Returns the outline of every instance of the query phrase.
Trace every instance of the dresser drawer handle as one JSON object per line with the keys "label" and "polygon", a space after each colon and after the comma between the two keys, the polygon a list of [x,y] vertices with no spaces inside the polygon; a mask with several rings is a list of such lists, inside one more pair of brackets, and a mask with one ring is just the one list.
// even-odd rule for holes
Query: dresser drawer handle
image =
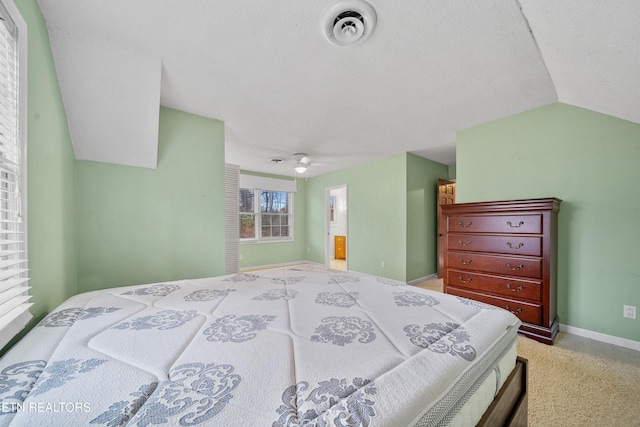
{"label": "dresser drawer handle", "polygon": [[470,265],[472,263],[472,259],[468,259],[465,261],[464,259],[460,258],[459,257],[459,262],[464,265]]}
{"label": "dresser drawer handle", "polygon": [[515,310],[511,310],[510,306],[508,305],[505,306],[506,310],[507,310],[514,314],[518,314],[522,312],[523,311],[522,308],[518,308]]}
{"label": "dresser drawer handle", "polygon": [[519,271],[523,269],[525,265],[521,264],[516,267],[515,267],[511,264],[510,263],[506,263],[506,266],[513,271]]}
{"label": "dresser drawer handle", "polygon": [[459,276],[459,281],[461,281],[463,283],[470,283],[472,280],[472,278],[469,278],[465,280],[462,276]]}
{"label": "dresser drawer handle", "polygon": [[463,246],[467,247],[465,246],[470,246],[472,242],[473,241],[465,241],[459,240],[458,243],[459,245]]}
{"label": "dresser drawer handle", "polygon": [[472,221],[469,221],[466,225],[461,221],[460,220],[459,225],[463,228],[467,228],[471,226],[472,225]]}
{"label": "dresser drawer handle", "polygon": [[511,290],[513,292],[519,292],[523,290],[523,286],[521,285],[514,289],[510,283],[507,283],[506,285],[507,289]]}
{"label": "dresser drawer handle", "polygon": [[524,245],[524,243],[520,243],[516,246],[514,246],[511,242],[507,242],[506,244],[509,248],[513,249],[517,249],[515,250],[522,248]]}
{"label": "dresser drawer handle", "polygon": [[513,225],[511,221],[507,221],[507,224],[512,228],[520,228],[525,223],[524,221],[520,221],[517,225]]}

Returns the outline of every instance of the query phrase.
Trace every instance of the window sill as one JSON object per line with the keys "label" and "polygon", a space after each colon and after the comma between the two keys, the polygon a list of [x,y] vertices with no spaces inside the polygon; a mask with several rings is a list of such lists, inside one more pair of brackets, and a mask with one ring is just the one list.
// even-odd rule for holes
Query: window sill
{"label": "window sill", "polygon": [[240,242],[241,245],[265,244],[274,243],[290,243],[294,242],[294,238],[291,238],[287,239],[271,239],[267,240],[247,239],[241,239]]}

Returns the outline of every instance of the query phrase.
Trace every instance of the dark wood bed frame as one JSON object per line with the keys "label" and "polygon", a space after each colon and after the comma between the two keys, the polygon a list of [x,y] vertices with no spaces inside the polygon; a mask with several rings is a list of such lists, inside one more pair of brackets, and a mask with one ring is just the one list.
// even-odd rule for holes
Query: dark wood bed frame
{"label": "dark wood bed frame", "polygon": [[515,367],[501,388],[495,399],[484,414],[477,426],[487,427],[500,426],[509,426],[514,427],[527,426],[528,412],[527,379],[527,368],[528,360],[518,356]]}

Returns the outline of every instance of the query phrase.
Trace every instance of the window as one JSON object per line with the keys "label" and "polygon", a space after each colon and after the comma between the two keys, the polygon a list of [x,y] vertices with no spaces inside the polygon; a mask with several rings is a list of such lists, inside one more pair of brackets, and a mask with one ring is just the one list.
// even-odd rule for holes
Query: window
{"label": "window", "polygon": [[239,206],[240,238],[241,242],[251,242],[288,241],[293,240],[293,198],[297,188],[296,182],[292,180],[273,177],[261,176],[249,173],[241,173],[239,180]]}
{"label": "window", "polygon": [[240,188],[239,210],[240,220],[240,239],[261,241],[284,240],[291,240],[293,236],[293,215],[292,208],[293,192],[245,188]]}
{"label": "window", "polygon": [[30,305],[28,291],[27,262],[26,209],[26,170],[25,166],[26,142],[26,25],[12,1],[1,0],[0,5],[0,348],[4,345],[28,323],[32,316],[28,311]]}

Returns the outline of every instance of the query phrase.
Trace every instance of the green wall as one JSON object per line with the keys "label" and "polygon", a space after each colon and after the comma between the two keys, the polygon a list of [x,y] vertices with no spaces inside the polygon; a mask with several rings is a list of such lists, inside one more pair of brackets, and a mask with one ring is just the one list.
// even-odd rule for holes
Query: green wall
{"label": "green wall", "polygon": [[224,180],[224,130],[221,122],[163,108],[160,113],[159,167],[153,170],[79,161],[75,160],[45,23],[36,0],[15,0],[28,26],[28,207],[29,261],[34,319],[24,332],[69,297],[80,292],[106,287],[190,277],[219,275],[224,273],[224,207],[222,203]]}
{"label": "green wall", "polygon": [[332,187],[348,185],[348,231],[347,256],[349,269],[404,281],[410,281],[437,273],[436,234],[436,216],[437,178],[447,178],[449,172],[447,166],[407,153],[404,153],[362,165],[304,180],[298,180],[298,192],[295,197],[295,243],[241,244],[241,268],[269,265],[307,260],[325,265],[325,190]]}
{"label": "green wall", "polygon": [[[306,187],[307,181],[303,179],[297,179],[297,191],[294,196],[294,240],[289,242],[245,243],[240,243],[240,268],[244,269],[252,267],[291,263],[298,262],[306,259],[305,255],[306,241],[306,230],[305,225],[307,213]],[[241,171],[242,174],[254,175],[282,179],[291,179],[286,177],[245,171]]]}
{"label": "green wall", "polygon": [[437,180],[448,177],[448,167],[430,160],[411,154],[407,154],[407,206],[406,210],[407,218],[406,281],[410,281],[437,273]]}
{"label": "green wall", "polygon": [[85,161],[78,161],[76,167],[76,225],[78,260],[78,287],[81,292],[111,287],[187,278],[214,276],[224,274],[224,126],[222,122],[161,107],[159,131],[159,160],[157,170]]}
{"label": "green wall", "polygon": [[307,260],[325,264],[325,189],[344,184],[348,185],[348,228],[347,257],[349,269],[404,281],[410,281],[436,273],[436,183],[438,178],[447,177],[447,166],[407,153],[397,155],[340,171],[309,179],[307,186]]}
{"label": "green wall", "polygon": [[348,220],[347,259],[349,269],[404,281],[406,277],[406,173],[406,153],[309,179],[307,186],[307,260],[324,264],[325,260],[325,188],[347,184]]}
{"label": "green wall", "polygon": [[450,180],[454,180],[456,179],[457,167],[456,165],[449,165],[448,167],[447,165],[448,173],[448,179]]}
{"label": "green wall", "polygon": [[640,214],[640,125],[580,108],[558,103],[459,132],[457,138],[457,202],[465,202],[533,198],[553,196],[563,199],[559,213],[558,278],[558,313],[562,324],[632,340],[640,341],[640,321],[623,318],[623,304],[640,307],[640,228],[638,224]]}
{"label": "green wall", "polygon": [[75,161],[54,65],[47,30],[36,0],[17,0],[16,4],[28,26],[28,140],[27,144],[28,180],[28,228],[30,281],[33,306],[30,311],[35,316],[32,325],[67,298],[77,292],[75,239],[74,228],[75,219],[74,204]]}

